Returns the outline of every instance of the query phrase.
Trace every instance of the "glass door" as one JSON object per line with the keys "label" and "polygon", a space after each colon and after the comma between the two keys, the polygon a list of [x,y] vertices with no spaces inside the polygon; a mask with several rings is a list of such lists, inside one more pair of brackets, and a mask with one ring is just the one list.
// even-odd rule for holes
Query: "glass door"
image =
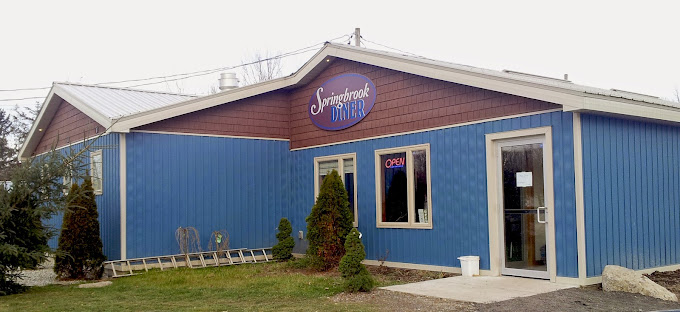
{"label": "glass door", "polygon": [[501,232],[503,237],[502,246],[502,274],[548,279],[549,275],[547,263],[547,228],[546,215],[548,211],[545,202],[545,177],[543,137],[527,139],[499,143],[499,169],[502,211],[501,222],[503,228]]}

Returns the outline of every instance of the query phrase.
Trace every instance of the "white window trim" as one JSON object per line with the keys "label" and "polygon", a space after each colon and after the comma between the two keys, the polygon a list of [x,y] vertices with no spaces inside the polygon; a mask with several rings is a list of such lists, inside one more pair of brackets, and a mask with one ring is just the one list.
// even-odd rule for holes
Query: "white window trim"
{"label": "white window trim", "polygon": [[90,155],[90,166],[91,180],[93,187],[93,189],[96,184],[94,183],[95,175],[94,176],[95,171],[94,168],[95,162],[94,160],[95,156],[100,156],[101,162],[101,170],[102,172],[98,172],[101,177],[100,182],[100,189],[94,189],[94,194],[96,195],[100,195],[103,193],[103,170],[104,170],[103,165],[103,157],[102,150],[96,150],[98,151],[91,152]]}
{"label": "white window trim", "polygon": [[[430,144],[425,144],[415,145],[384,149],[375,150],[375,184],[376,206],[376,224],[377,228],[397,228],[420,229],[433,229],[432,200],[431,166],[430,153]],[[406,162],[407,168],[413,168],[413,158],[412,151],[417,150],[426,150],[426,166],[428,189],[427,197],[428,207],[428,223],[423,224],[415,222],[415,187],[414,183],[413,170],[407,170],[408,211],[408,222],[382,222],[382,209],[381,186],[380,184],[382,171],[382,164],[380,158],[382,154],[402,153],[406,152]]]}
{"label": "white window trim", "polygon": [[315,157],[314,160],[314,199],[315,203],[318,196],[320,187],[319,182],[319,164],[320,162],[336,160],[338,161],[338,172],[344,184],[344,165],[343,161],[348,158],[352,158],[354,162],[354,205],[353,209],[354,213],[353,227],[358,227],[358,204],[357,183],[358,169],[356,153],[348,153],[346,154],[341,154],[325,156]]}
{"label": "white window trim", "polygon": [[67,169],[66,176],[65,174],[62,178],[63,190],[64,195],[68,195],[73,184],[73,172],[71,164],[67,165]]}

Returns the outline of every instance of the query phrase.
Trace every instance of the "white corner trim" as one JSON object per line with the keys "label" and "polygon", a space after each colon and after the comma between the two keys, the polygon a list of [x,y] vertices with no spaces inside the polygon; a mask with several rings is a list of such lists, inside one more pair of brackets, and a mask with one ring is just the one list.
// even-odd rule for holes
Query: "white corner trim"
{"label": "white corner trim", "polygon": [[577,234],[578,276],[579,280],[585,280],[587,276],[586,240],[585,219],[584,192],[583,163],[582,140],[582,135],[581,118],[580,113],[573,113],[573,129],[574,159],[575,181],[576,219]]}
{"label": "white corner trim", "polygon": [[204,134],[196,133],[188,133],[176,132],[158,131],[136,130],[130,130],[129,133],[144,133],[159,134],[176,135],[191,136],[210,137],[223,138],[246,139],[259,140],[282,141],[288,142],[291,140],[287,139],[276,138],[260,137],[241,136],[225,135]]}
{"label": "white corner trim", "polygon": [[119,164],[120,202],[120,246],[121,250],[120,259],[125,261],[126,257],[127,242],[126,237],[127,205],[127,192],[126,181],[127,177],[126,142],[126,134],[122,133],[119,136]]}
{"label": "white corner trim", "polygon": [[516,118],[550,113],[555,112],[562,112],[561,108],[554,109],[518,114],[505,116],[473,121],[450,125],[436,127],[397,133],[374,136],[357,139],[336,142],[291,149],[290,151],[296,151],[315,148],[330,146],[349,143],[392,137],[419,133],[446,129],[466,126],[471,125]]}

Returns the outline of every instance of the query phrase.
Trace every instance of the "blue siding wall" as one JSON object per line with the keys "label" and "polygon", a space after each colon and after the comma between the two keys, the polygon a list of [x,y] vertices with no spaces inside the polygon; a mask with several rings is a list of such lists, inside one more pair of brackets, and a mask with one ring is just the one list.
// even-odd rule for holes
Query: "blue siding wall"
{"label": "blue siding wall", "polygon": [[[314,157],[355,152],[357,156],[359,229],[362,233],[368,259],[377,259],[389,249],[389,261],[458,267],[460,262],[455,258],[465,255],[480,255],[481,269],[489,269],[488,205],[487,200],[485,146],[485,134],[545,126],[553,126],[557,267],[559,276],[577,277],[577,257],[573,157],[572,113],[555,112],[543,114],[445,129],[301,150],[292,152],[291,175],[292,182],[290,211],[285,215],[293,222],[294,232],[306,229],[305,218],[309,213],[314,202]],[[432,215],[433,229],[376,229],[374,150],[379,149],[412,145],[430,143],[432,194]]]}
{"label": "blue siding wall", "polygon": [[[96,200],[98,209],[101,235],[103,246],[103,252],[108,259],[120,259],[120,206],[119,141],[119,134],[113,133],[98,138],[88,149],[83,155],[83,161],[87,164],[89,170],[89,152],[102,149],[103,173],[103,190],[102,195],[97,195]],[[53,248],[57,248],[59,230],[63,219],[63,214],[58,214],[46,223],[56,230],[57,235],[50,240],[48,244]],[[75,144],[70,147],[59,149],[63,153],[75,153],[81,151],[85,145],[91,143],[91,140],[84,143]]]}
{"label": "blue siding wall", "polygon": [[584,186],[587,258],[587,276],[599,276],[606,264],[620,265],[633,269],[641,269],[680,263],[680,127],[592,115],[582,114]]}
{"label": "blue siding wall", "polygon": [[276,243],[275,233],[279,221],[287,207],[290,175],[288,171],[289,154],[287,141],[281,141],[138,133],[131,133],[126,136],[128,165],[127,170],[127,258],[179,253],[179,248],[175,238],[175,232],[178,227],[194,227],[199,231],[202,248],[206,251],[212,231],[226,229],[230,236],[230,248],[243,248],[270,247]]}

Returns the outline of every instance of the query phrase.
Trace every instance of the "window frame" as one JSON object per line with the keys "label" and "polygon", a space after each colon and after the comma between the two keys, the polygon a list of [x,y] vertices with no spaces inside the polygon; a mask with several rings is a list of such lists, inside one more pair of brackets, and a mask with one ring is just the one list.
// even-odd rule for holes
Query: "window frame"
{"label": "window frame", "polygon": [[[90,155],[90,166],[91,180],[95,196],[96,195],[102,195],[103,193],[103,159],[103,155],[102,150],[96,150],[98,151],[91,152]],[[100,178],[99,189],[95,188],[96,184],[95,183],[95,179],[97,179],[94,168],[95,164],[95,156],[99,156],[101,160],[101,169],[99,173],[99,180]]]}
{"label": "window frame", "polygon": [[340,154],[314,157],[314,200],[315,204],[318,196],[320,187],[319,180],[319,162],[331,161],[335,160],[338,161],[338,173],[342,180],[344,186],[345,181],[344,172],[344,159],[352,158],[354,163],[354,177],[353,181],[354,189],[354,202],[353,213],[354,218],[353,223],[353,227],[358,227],[358,196],[357,192],[358,188],[357,186],[358,182],[358,173],[357,158],[356,153],[348,153],[344,154]]}
{"label": "window frame", "polygon": [[74,179],[73,169],[71,164],[67,164],[67,169],[66,176],[65,174],[62,178],[63,191],[64,195],[68,195],[73,184],[73,177]]}
{"label": "window frame", "polygon": [[[379,149],[374,151],[375,159],[375,185],[376,207],[376,228],[383,228],[425,229],[433,229],[432,199],[431,166],[430,147],[430,143],[425,144],[412,145],[393,148]],[[381,176],[383,173],[381,160],[381,156],[385,154],[392,154],[395,153],[406,153],[408,204],[407,202],[408,212],[408,222],[382,222],[382,193]],[[415,203],[415,179],[413,170],[414,166],[413,161],[413,151],[424,150],[426,154],[427,194],[427,201],[428,223],[419,223],[415,222],[416,218]]]}

